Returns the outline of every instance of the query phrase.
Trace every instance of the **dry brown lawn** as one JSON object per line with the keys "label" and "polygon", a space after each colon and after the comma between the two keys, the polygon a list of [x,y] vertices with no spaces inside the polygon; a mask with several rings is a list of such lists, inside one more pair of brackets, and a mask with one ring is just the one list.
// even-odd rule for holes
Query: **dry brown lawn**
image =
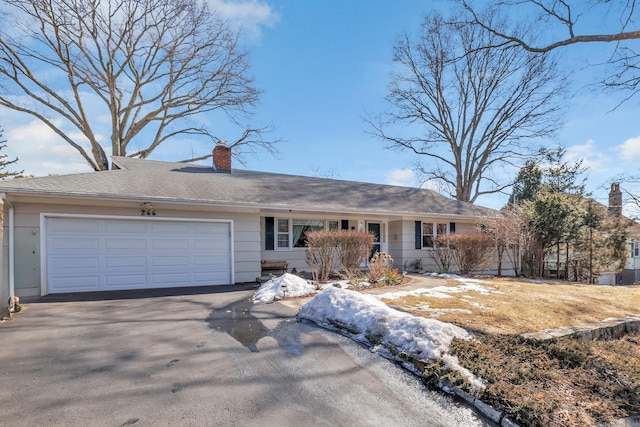
{"label": "dry brown lawn", "polygon": [[[566,282],[533,281],[504,278],[483,278],[468,285],[461,281],[452,279],[416,278],[412,286],[413,295],[382,299],[389,305],[425,317],[433,317],[478,333],[475,340],[454,340],[450,352],[471,372],[487,381],[488,385],[480,397],[483,401],[506,411],[511,419],[523,426],[599,426],[628,417],[640,417],[640,334],[636,333],[615,339],[594,342],[581,339],[566,337],[543,341],[525,339],[518,334],[599,321],[609,318],[640,314],[640,286],[607,286],[574,284]],[[415,289],[430,289],[429,293],[416,295]],[[464,387],[464,381],[458,378],[459,386]],[[392,288],[380,292],[394,292]]]}
{"label": "dry brown lawn", "polygon": [[[470,330],[494,334],[518,334],[598,321],[608,318],[640,314],[640,286],[609,286],[574,284],[566,282],[531,281],[508,278],[482,278],[478,285],[491,292],[483,293],[472,290],[448,293],[452,298],[433,297],[428,294],[404,297],[400,299],[384,300],[387,304],[423,317],[432,317],[448,323],[453,323]],[[455,288],[462,286],[463,282],[452,279],[433,279],[434,285]]]}
{"label": "dry brown lawn", "polygon": [[[483,402],[506,409],[510,418],[522,426],[567,427],[603,426],[630,416],[636,419],[640,413],[640,364],[638,358],[638,334],[631,334],[621,338],[604,341],[591,341],[564,337],[545,341],[528,340],[516,335],[479,335],[476,340],[454,340],[451,351],[467,369],[488,381],[488,385],[481,395]],[[629,425],[618,421],[615,426]]]}

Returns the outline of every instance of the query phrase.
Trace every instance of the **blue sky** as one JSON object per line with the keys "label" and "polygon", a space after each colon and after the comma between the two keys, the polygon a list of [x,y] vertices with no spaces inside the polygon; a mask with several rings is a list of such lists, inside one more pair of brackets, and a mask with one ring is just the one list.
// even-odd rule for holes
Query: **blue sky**
{"label": "blue sky", "polygon": [[[385,1],[303,0],[266,1],[209,0],[213,7],[232,23],[243,27],[244,42],[249,52],[256,86],[264,92],[255,114],[255,125],[271,124],[274,128],[273,137],[281,139],[277,158],[266,153],[245,157],[245,166],[235,163],[235,167],[289,174],[327,176],[349,180],[415,186],[419,184],[411,168],[417,158],[409,154],[385,150],[383,142],[370,135],[363,117],[366,112],[380,113],[392,69],[392,49],[394,41],[404,32],[416,33],[424,15],[435,7],[444,10],[452,3],[446,0],[428,2],[408,0]],[[637,101],[632,101],[613,111],[620,95],[602,92],[588,84],[596,81],[603,71],[585,65],[605,59],[611,45],[584,45],[561,52],[563,61],[574,70],[573,79],[574,98],[567,101],[565,123],[554,142],[564,145],[573,159],[582,158],[589,169],[588,188],[597,200],[606,204],[609,184],[623,174],[637,174],[640,157],[640,124]],[[26,116],[0,109],[0,123],[4,128],[8,146],[6,154],[20,157],[19,166],[27,173],[39,175],[81,172],[90,170],[72,148],[59,141],[48,129]],[[177,141],[161,147],[149,158],[159,160],[179,160],[204,153],[210,149],[196,143]],[[216,126],[220,138],[230,140],[239,135],[221,119]],[[508,196],[478,198],[477,204],[498,208],[504,204]]]}

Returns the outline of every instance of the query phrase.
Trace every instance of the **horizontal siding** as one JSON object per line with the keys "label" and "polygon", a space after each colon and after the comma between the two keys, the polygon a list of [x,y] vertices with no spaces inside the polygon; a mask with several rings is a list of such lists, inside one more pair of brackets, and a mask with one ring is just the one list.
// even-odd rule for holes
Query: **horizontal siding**
{"label": "horizontal siding", "polygon": [[[14,202],[15,257],[15,282],[16,294],[20,296],[40,295],[40,213],[123,216],[130,217],[140,217],[140,207],[138,202],[120,206],[77,206],[70,204],[55,204]],[[160,203],[156,204],[157,219],[171,218],[232,220],[234,228],[234,266],[236,282],[254,281],[260,273],[260,232],[259,217],[257,213],[244,213],[230,212],[223,210],[204,210],[199,206],[197,210],[183,209],[166,209]],[[8,215],[5,215],[3,264],[8,267]],[[3,270],[5,283],[8,283],[8,268]]]}
{"label": "horizontal siding", "polygon": [[310,271],[310,267],[307,261],[307,251],[303,248],[295,248],[290,250],[274,251],[262,251],[262,260],[272,261],[275,260],[283,260],[287,261],[289,265],[288,267],[290,272],[294,267],[299,272],[306,271]]}
{"label": "horizontal siding", "polygon": [[388,223],[389,231],[389,241],[388,245],[389,249],[389,253],[394,260],[394,267],[400,269],[398,270],[403,271],[404,267],[404,263],[406,258],[404,254],[403,247],[403,221],[392,221]]}
{"label": "horizontal siding", "polygon": [[459,222],[454,219],[447,220],[439,219],[435,220],[428,218],[414,218],[416,219],[402,221],[401,231],[398,233],[401,240],[402,254],[402,263],[403,269],[406,262],[411,263],[418,259],[422,261],[422,266],[425,271],[437,271],[437,266],[431,254],[431,249],[415,249],[415,221],[431,221],[435,223],[456,222],[456,233],[465,233],[475,231],[477,227],[472,223],[463,223]]}

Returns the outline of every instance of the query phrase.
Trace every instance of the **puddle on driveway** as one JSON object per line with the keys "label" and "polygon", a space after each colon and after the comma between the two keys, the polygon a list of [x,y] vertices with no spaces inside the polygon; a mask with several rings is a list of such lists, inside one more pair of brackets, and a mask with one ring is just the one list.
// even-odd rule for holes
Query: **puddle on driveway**
{"label": "puddle on driveway", "polygon": [[267,336],[271,336],[277,341],[278,345],[288,353],[299,357],[302,353],[302,340],[300,334],[301,324],[295,320],[286,320],[279,323],[274,329],[270,330],[256,317],[250,312],[254,302],[248,300],[244,300],[229,305],[217,310],[213,310],[206,319],[210,328],[229,335],[253,352],[258,352],[257,344],[259,340]]}

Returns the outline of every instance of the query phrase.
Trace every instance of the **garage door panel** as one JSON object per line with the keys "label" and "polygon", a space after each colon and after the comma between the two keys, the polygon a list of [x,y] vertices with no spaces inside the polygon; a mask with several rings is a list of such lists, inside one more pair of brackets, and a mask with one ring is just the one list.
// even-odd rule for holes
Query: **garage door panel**
{"label": "garage door panel", "polygon": [[83,291],[94,291],[110,289],[132,289],[227,284],[231,283],[232,276],[230,222],[208,223],[204,222],[170,221],[156,219],[144,220],[121,220],[82,218],[46,218],[47,277],[49,293]]}
{"label": "garage door panel", "polygon": [[151,232],[155,235],[161,234],[183,235],[189,233],[189,223],[183,223],[175,222],[177,223],[160,222],[155,223],[151,223]]}
{"label": "garage door panel", "polygon": [[208,250],[229,251],[229,245],[228,241],[219,241],[222,239],[210,238],[206,239],[194,239],[194,249],[201,250]]}
{"label": "garage door panel", "polygon": [[97,291],[101,289],[100,284],[100,278],[94,275],[78,276],[66,276],[62,275],[54,278],[49,282],[49,286],[54,288],[58,292]]}
{"label": "garage door panel", "polygon": [[151,250],[189,250],[190,246],[190,239],[186,238],[177,238],[171,239],[153,238],[151,241]]}
{"label": "garage door panel", "polygon": [[55,269],[61,271],[66,269],[67,270],[76,271],[80,269],[87,269],[96,270],[100,268],[100,257],[89,257],[85,256],[81,257],[68,256],[66,257],[56,256],[51,258],[51,266]]}
{"label": "garage door panel", "polygon": [[181,267],[188,268],[190,264],[190,257],[186,256],[153,256],[151,262],[151,266],[158,268],[166,268]]}
{"label": "garage door panel", "polygon": [[146,288],[147,278],[146,274],[129,274],[127,275],[106,275],[104,279],[105,288],[112,289],[125,289]]}
{"label": "garage door panel", "polygon": [[151,274],[153,282],[159,285],[182,286],[187,286],[191,283],[188,271],[181,273],[153,273]]}
{"label": "garage door panel", "polygon": [[225,266],[226,261],[224,257],[218,256],[206,255],[200,255],[192,257],[194,266],[211,266],[216,269],[220,269],[224,264]]}
{"label": "garage door panel", "polygon": [[73,222],[55,218],[57,219],[48,222],[47,226],[49,232],[56,233],[98,233],[100,225],[94,221],[88,220],[78,220]]}
{"label": "garage door panel", "polygon": [[223,236],[228,233],[228,228],[226,224],[214,223],[201,223],[199,224],[194,224],[193,227],[194,233],[200,235],[214,235]]}
{"label": "garage door panel", "polygon": [[131,268],[140,269],[145,269],[147,265],[147,256],[129,256],[125,257],[113,256],[106,256],[104,259],[104,264],[106,268],[113,269]]}
{"label": "garage door panel", "polygon": [[49,250],[60,251],[66,251],[70,250],[73,252],[87,250],[98,250],[100,246],[100,241],[96,238],[87,237],[81,238],[72,238],[58,237],[54,240],[53,240],[49,246]]}
{"label": "garage door panel", "polygon": [[121,238],[113,237],[109,237],[104,239],[105,245],[105,249],[110,250],[134,250],[143,251],[147,249],[148,244],[146,238],[137,238],[125,237]]}
{"label": "garage door panel", "polygon": [[145,233],[147,226],[144,222],[114,221],[104,221],[104,229],[105,233],[110,234],[122,233],[126,234],[139,233]]}
{"label": "garage door panel", "polygon": [[204,284],[208,283],[217,284],[225,284],[226,276],[223,274],[216,272],[195,272],[194,275],[194,279],[196,283]]}

